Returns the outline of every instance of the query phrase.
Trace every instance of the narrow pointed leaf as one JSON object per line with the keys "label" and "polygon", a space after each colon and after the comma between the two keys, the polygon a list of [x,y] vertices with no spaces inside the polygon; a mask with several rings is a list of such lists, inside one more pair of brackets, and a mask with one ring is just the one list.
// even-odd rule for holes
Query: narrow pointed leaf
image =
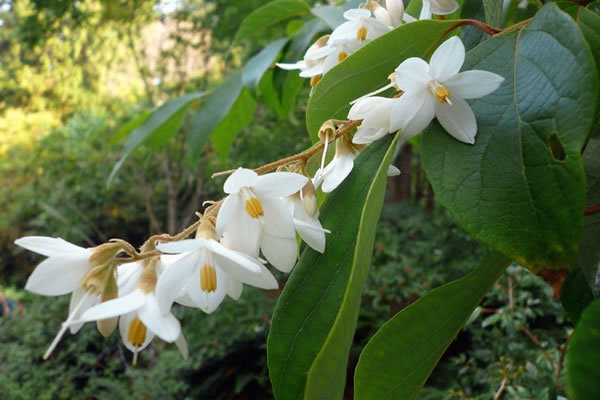
{"label": "narrow pointed leaf", "polygon": [[144,142],[151,142],[155,144],[164,143],[177,133],[183,124],[188,108],[192,102],[204,96],[204,93],[193,93],[169,100],[155,110],[148,117],[140,116],[131,123],[132,126],[140,122],[142,123],[131,131],[124,148],[123,154],[119,161],[114,166],[108,181],[112,180],[124,162],[133,151]]}
{"label": "narrow pointed leaf", "polygon": [[353,171],[345,181],[328,197],[321,210],[323,226],[332,231],[327,236],[326,250],[323,255],[307,247],[287,283],[275,309],[268,341],[268,365],[274,393],[277,399],[341,399],[345,384],[347,359],[357,321],[361,294],[370,262],[376,225],[383,200],[387,170],[396,142],[389,137],[370,145],[356,160]]}
{"label": "narrow pointed leaf", "polygon": [[453,140],[435,121],[422,137],[423,164],[438,198],[470,234],[535,272],[546,271],[557,285],[575,263],[582,231],[585,196],[585,177],[580,154],[591,128],[595,111],[598,81],[592,56],[579,29],[570,17],[553,5],[545,5],[526,28],[487,40],[468,53],[463,70],[477,69],[490,71],[504,77],[505,81],[494,93],[471,102],[478,124],[478,132],[473,146]]}
{"label": "narrow pointed leaf", "polygon": [[388,77],[403,60],[410,57],[428,57],[435,48],[435,44],[443,39],[445,34],[451,27],[456,25],[456,21],[420,21],[401,26],[366,45],[328,72],[324,76],[316,86],[309,102],[307,113],[307,127],[313,141],[317,141],[317,133],[323,122],[329,119],[346,119],[351,101],[389,83]]}
{"label": "narrow pointed leaf", "polygon": [[242,77],[243,84],[248,88],[252,89],[256,87],[269,67],[271,67],[281,50],[288,40],[286,37],[275,41],[266,46],[257,54],[250,59],[243,68]]}
{"label": "narrow pointed leaf", "polygon": [[464,277],[435,289],[400,312],[382,326],[369,341],[361,353],[355,374],[355,400],[415,399],[438,361],[490,288],[502,274],[511,261],[499,253],[491,253],[476,270]]}

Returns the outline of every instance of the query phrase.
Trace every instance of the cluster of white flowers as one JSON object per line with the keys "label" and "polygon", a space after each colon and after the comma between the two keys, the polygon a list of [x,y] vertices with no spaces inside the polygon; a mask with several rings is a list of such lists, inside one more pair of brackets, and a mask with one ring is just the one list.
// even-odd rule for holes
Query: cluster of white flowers
{"label": "cluster of white flowers", "polygon": [[243,283],[264,289],[277,289],[278,282],[259,257],[259,249],[270,264],[284,272],[290,272],[298,257],[297,232],[310,247],[320,252],[325,251],[325,235],[328,231],[322,227],[318,219],[318,209],[313,182],[304,175],[290,172],[276,172],[259,175],[252,170],[239,168],[225,181],[224,190],[228,195],[224,200],[209,208],[217,218],[205,214],[194,226],[195,238],[178,240],[174,237],[159,235],[150,239],[143,247],[140,255],[127,243],[118,240],[92,248],[85,249],[58,238],[42,237],[24,237],[15,241],[17,245],[48,257],[37,266],[27,281],[26,289],[37,294],[54,296],[72,293],[68,317],[43,358],[48,357],[68,328],[75,334],[85,322],[96,321],[99,331],[106,336],[111,334],[118,325],[124,345],[134,353],[134,361],[138,352],[146,347],[155,336],[167,342],[176,344],[183,356],[187,358],[187,346],[179,322],[170,311],[174,302],[199,309],[211,314],[227,296],[237,300],[241,295]]}
{"label": "cluster of white flowers", "polygon": [[[381,36],[404,23],[417,21],[417,19],[405,13],[403,0],[385,0],[384,6],[373,0],[368,0],[361,8],[347,10],[343,15],[347,22],[343,23],[333,30],[331,34],[319,38],[306,52],[303,59],[294,63],[277,63],[278,67],[289,70],[300,69],[300,77],[311,78],[311,87],[315,86],[323,75],[367,43]],[[419,19],[430,19],[433,15],[447,15],[456,11],[459,6],[456,0],[423,0],[422,8]]]}
{"label": "cluster of white flowers", "polygon": [[[260,175],[253,170],[240,168],[232,172],[224,184],[225,199],[211,203],[197,222],[176,236],[156,235],[147,240],[139,252],[127,242],[116,240],[88,249],[77,246],[58,238],[42,237],[22,237],[15,244],[48,257],[35,268],[27,282],[26,289],[37,294],[55,296],[71,293],[69,314],[43,358],[49,356],[68,328],[74,334],[87,322],[96,321],[98,329],[104,336],[110,335],[118,326],[124,345],[136,355],[156,336],[169,343],[175,343],[185,358],[188,352],[180,323],[171,311],[174,303],[212,313],[227,296],[235,300],[239,299],[244,284],[263,289],[277,289],[278,281],[265,266],[267,262],[282,272],[291,272],[298,258],[298,235],[309,247],[321,253],[325,251],[327,229],[321,225],[315,191],[319,188],[326,194],[336,189],[351,172],[357,155],[369,144],[389,133],[399,131],[403,139],[419,134],[436,116],[443,128],[460,141],[473,144],[477,129],[475,115],[465,100],[487,95],[498,88],[503,78],[490,72],[482,71],[459,72],[464,62],[465,50],[461,40],[454,36],[438,47],[428,63],[420,58],[410,58],[401,63],[392,75],[390,85],[354,101],[348,115],[349,121],[325,121],[319,133],[321,143],[309,151],[257,169],[266,173],[275,164],[292,172],[277,171]],[[348,21],[309,48],[303,60],[294,64],[279,64],[285,68],[301,69],[301,76],[319,77],[357,48],[406,21],[414,20],[405,14],[401,0],[388,0],[385,8],[370,0],[366,9],[349,10],[344,15]],[[454,12],[458,6],[454,0],[444,1],[424,0],[421,18]],[[311,180],[305,172],[306,160],[322,151],[321,165]],[[393,87],[401,92],[395,98],[385,98],[372,95]],[[326,166],[327,150],[330,143],[335,143],[335,155]],[[387,175],[397,175],[400,171],[390,165]]]}

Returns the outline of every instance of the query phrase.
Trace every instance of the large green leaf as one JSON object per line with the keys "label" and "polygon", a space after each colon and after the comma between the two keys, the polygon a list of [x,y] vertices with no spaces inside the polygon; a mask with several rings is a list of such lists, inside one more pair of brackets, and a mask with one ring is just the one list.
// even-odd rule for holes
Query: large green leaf
{"label": "large green leaf", "polygon": [[387,78],[404,59],[415,56],[424,57],[431,53],[437,43],[441,41],[447,31],[456,25],[456,21],[420,21],[403,25],[366,45],[327,73],[316,86],[310,100],[307,112],[307,128],[312,139],[316,142],[318,131],[323,122],[329,119],[345,119],[350,106],[351,101],[389,83]]}
{"label": "large green leaf", "polygon": [[326,5],[317,5],[311,9],[311,13],[327,24],[332,30],[336,28],[343,23],[347,21],[343,15],[345,11],[351,8],[357,8],[362,1],[363,0],[350,0],[340,6]]}
{"label": "large green leaf", "polygon": [[487,40],[468,53],[463,70],[477,69],[491,71],[504,77],[505,81],[497,91],[471,103],[478,122],[478,132],[474,146],[462,143],[449,136],[438,123],[433,123],[422,138],[423,164],[438,198],[470,234],[536,272],[546,268],[553,271],[547,277],[557,284],[575,262],[582,230],[585,195],[585,178],[580,154],[591,127],[595,109],[598,81],[592,57],[581,33],[571,18],[551,4],[540,10],[529,26],[521,30]]}
{"label": "large green leaf", "polygon": [[189,132],[187,142],[187,151],[188,155],[192,160],[199,155],[201,149],[208,143],[211,135],[229,113],[231,109],[238,99],[243,88],[242,72],[238,71],[227,78],[213,91],[202,105],[200,111],[193,115],[189,123]]}
{"label": "large green leaf", "polygon": [[256,107],[256,101],[246,88],[244,88],[226,116],[215,129],[212,134],[211,140],[218,153],[224,161],[234,140],[238,133],[247,126],[252,121]]}
{"label": "large green leaf", "polygon": [[435,289],[400,312],[382,326],[369,341],[361,353],[355,374],[355,400],[415,399],[436,364],[489,289],[503,273],[510,260],[498,253],[491,253],[476,270],[464,277]]}
{"label": "large green leaf", "polygon": [[579,321],[571,338],[567,353],[567,380],[571,400],[578,400],[599,399],[600,397],[600,355],[600,299],[597,299],[586,308]]}
{"label": "large green leaf", "polygon": [[132,151],[145,142],[157,146],[166,142],[175,134],[177,133],[183,124],[185,116],[191,103],[204,95],[203,93],[192,93],[169,100],[155,110],[148,116],[142,115],[130,123],[128,128],[137,125],[130,133],[124,148],[123,154],[119,161],[115,164],[109,178],[110,183]]}
{"label": "large green leaf", "polygon": [[248,61],[244,67],[242,73],[242,80],[244,85],[250,89],[252,89],[256,87],[267,70],[273,64],[279,53],[288,40],[286,37],[275,41],[265,47]]}
{"label": "large green leaf", "polygon": [[234,42],[242,40],[268,27],[293,17],[301,16],[310,12],[310,7],[304,1],[298,0],[275,0],[257,9],[246,17],[242,22],[239,29],[236,34]]}
{"label": "large green leaf", "polygon": [[352,172],[344,182],[328,197],[321,210],[323,226],[331,230],[327,237],[327,248],[323,255],[307,247],[287,283],[275,309],[268,341],[268,365],[274,393],[277,399],[342,399],[345,381],[347,358],[354,334],[360,303],[361,293],[369,267],[376,226],[384,196],[387,169],[397,141],[390,136],[371,145],[357,158]]}
{"label": "large green leaf", "polygon": [[593,292],[590,288],[581,268],[577,267],[572,270],[562,286],[562,288],[560,300],[569,317],[573,323],[577,323],[583,311],[594,298]]}
{"label": "large green leaf", "polygon": [[484,7],[485,13],[485,22],[489,25],[496,28],[500,28],[502,21],[502,14],[503,0],[483,0]]}

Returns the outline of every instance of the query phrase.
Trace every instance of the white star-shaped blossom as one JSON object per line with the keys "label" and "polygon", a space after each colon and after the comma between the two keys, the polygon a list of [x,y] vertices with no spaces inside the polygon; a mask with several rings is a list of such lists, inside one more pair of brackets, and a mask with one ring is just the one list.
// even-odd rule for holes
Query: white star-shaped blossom
{"label": "white star-shaped blossom", "polygon": [[224,182],[224,191],[229,195],[224,199],[217,216],[216,229],[217,235],[227,234],[230,249],[242,252],[252,257],[258,257],[259,247],[265,258],[275,267],[284,272],[290,272],[296,262],[298,248],[296,240],[293,218],[282,198],[297,192],[308,182],[308,178],[298,174],[286,172],[276,172],[260,175],[249,169],[239,168]]}
{"label": "white star-shaped blossom", "polygon": [[326,241],[325,234],[331,231],[324,229],[318,218],[319,214],[315,192],[315,188],[313,182],[309,181],[302,190],[292,195],[285,198],[284,200],[288,205],[293,216],[296,229],[302,239],[306,242],[308,246],[321,253],[324,253]]}
{"label": "white star-shaped blossom", "polygon": [[456,0],[423,0],[421,12],[419,18],[421,20],[427,19],[431,19],[433,14],[438,15],[447,15],[453,13],[460,7]]}
{"label": "white star-shaped blossom", "polygon": [[291,70],[300,69],[300,77],[310,78],[323,74],[325,62],[329,55],[336,51],[335,47],[326,45],[330,35],[325,35],[318,40],[308,48],[302,60],[298,61],[295,63],[277,63],[276,65],[280,68],[287,70]]}
{"label": "white star-shaped blossom", "polygon": [[452,37],[440,45],[433,54],[429,63],[419,58],[410,58],[401,63],[395,71],[395,85],[405,93],[394,103],[390,120],[390,132],[400,130],[404,139],[414,136],[426,128],[435,116],[445,130],[456,139],[465,143],[473,144],[477,131],[477,125],[475,115],[465,99],[473,99],[485,96],[496,90],[505,78],[491,72],[479,70],[459,72],[465,59],[465,48],[459,37]]}
{"label": "white star-shaped blossom", "polygon": [[277,280],[259,261],[239,252],[230,249],[221,243],[217,242],[212,223],[204,220],[198,232],[205,233],[194,239],[188,239],[175,242],[158,244],[158,249],[164,252],[173,253],[180,253],[182,257],[162,273],[157,284],[156,292],[160,307],[163,313],[168,312],[174,300],[182,304],[199,308],[208,313],[212,313],[223,300],[226,294],[235,300],[239,298],[244,283],[263,289],[275,289],[279,286]]}
{"label": "white star-shaped blossom", "polygon": [[390,120],[392,111],[395,104],[398,100],[397,98],[387,98],[375,96],[358,99],[351,107],[348,114],[348,119],[353,120],[362,120],[361,124],[357,129],[352,141],[356,144],[369,144],[379,139],[392,131],[390,129]]}
{"label": "white star-shaped blossom", "polygon": [[149,344],[155,336],[169,343],[175,343],[184,358],[188,356],[187,344],[183,336],[180,323],[170,312],[165,313],[161,312],[154,290],[156,285],[158,272],[168,267],[161,265],[166,257],[175,257],[162,255],[156,263],[150,266],[144,261],[135,262],[122,267],[119,272],[128,276],[120,282],[119,298],[100,303],[84,312],[76,323],[102,320],[119,317],[119,329],[123,343],[134,355],[134,364],[137,360],[137,354]]}
{"label": "white star-shaped blossom", "polygon": [[328,41],[328,45],[347,44],[351,43],[362,44],[368,42],[390,31],[390,27],[372,17],[371,11],[364,9],[350,9],[343,13],[344,18],[348,20],[336,28],[331,34]]}

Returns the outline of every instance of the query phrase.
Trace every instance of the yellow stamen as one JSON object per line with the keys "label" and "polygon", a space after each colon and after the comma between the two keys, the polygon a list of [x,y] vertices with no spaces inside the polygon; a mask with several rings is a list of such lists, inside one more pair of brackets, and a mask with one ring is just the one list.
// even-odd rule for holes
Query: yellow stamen
{"label": "yellow stamen", "polygon": [[320,81],[321,77],[320,75],[316,75],[312,77],[311,76],[310,82],[310,86],[312,87],[316,86],[316,84]]}
{"label": "yellow stamen", "polygon": [[338,55],[338,62],[342,62],[344,60],[348,57],[348,54],[345,52],[341,51]]}
{"label": "yellow stamen", "polygon": [[255,218],[255,219],[263,216],[264,214],[262,204],[258,198],[256,197],[251,197],[250,199],[246,200],[245,205],[246,210],[250,217]]}
{"label": "yellow stamen", "polygon": [[360,27],[357,32],[357,40],[360,42],[366,40],[367,34],[367,28],[365,27]]}
{"label": "yellow stamen", "polygon": [[146,327],[136,315],[131,321],[129,326],[128,335],[128,340],[134,347],[138,347],[142,346],[146,339],[147,329]]}
{"label": "yellow stamen", "polygon": [[200,284],[202,291],[208,292],[212,292],[216,291],[217,285],[217,281],[216,270],[212,265],[206,264],[201,268],[200,275]]}
{"label": "yellow stamen", "polygon": [[448,89],[444,86],[440,85],[435,88],[434,94],[438,100],[442,103],[448,103],[446,104],[452,105],[452,103],[450,99],[451,95],[451,94]]}

